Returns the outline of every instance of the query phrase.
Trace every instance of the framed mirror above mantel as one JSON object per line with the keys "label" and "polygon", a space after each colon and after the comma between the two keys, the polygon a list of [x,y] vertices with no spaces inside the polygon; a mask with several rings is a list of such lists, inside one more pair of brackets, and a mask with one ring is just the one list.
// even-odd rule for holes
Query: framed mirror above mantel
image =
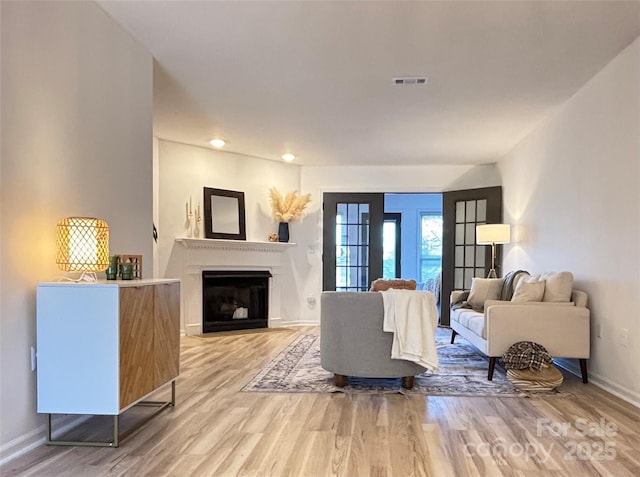
{"label": "framed mirror above mantel", "polygon": [[204,234],[207,239],[246,240],[245,205],[244,192],[213,188],[204,187],[203,193],[204,215],[205,223]]}

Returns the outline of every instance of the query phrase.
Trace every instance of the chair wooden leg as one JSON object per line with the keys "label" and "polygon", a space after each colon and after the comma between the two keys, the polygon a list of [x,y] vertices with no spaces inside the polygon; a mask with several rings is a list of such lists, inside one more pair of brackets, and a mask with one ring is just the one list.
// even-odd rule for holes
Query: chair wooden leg
{"label": "chair wooden leg", "polygon": [[452,330],[451,338],[451,342],[449,343],[454,344],[454,340],[457,334],[457,332],[456,331],[452,329],[451,332]]}
{"label": "chair wooden leg", "polygon": [[580,367],[582,378],[582,382],[586,384],[587,382],[588,384],[587,364],[587,360],[585,359],[579,359]]}
{"label": "chair wooden leg", "polygon": [[336,386],[341,388],[346,386],[347,384],[347,376],[339,374],[334,374],[334,382]]}
{"label": "chair wooden leg", "polygon": [[488,378],[489,381],[492,381],[494,371],[497,358],[498,357],[490,357],[489,359]]}
{"label": "chair wooden leg", "polygon": [[413,388],[414,384],[414,376],[404,376],[406,377],[402,377],[402,387],[409,390]]}

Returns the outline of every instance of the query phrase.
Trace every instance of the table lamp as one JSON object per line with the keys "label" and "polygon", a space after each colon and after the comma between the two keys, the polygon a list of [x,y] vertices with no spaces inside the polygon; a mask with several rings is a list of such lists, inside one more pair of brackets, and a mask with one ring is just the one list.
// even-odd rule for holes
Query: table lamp
{"label": "table lamp", "polygon": [[109,231],[108,224],[104,221],[96,218],[82,217],[69,217],[58,221],[57,226],[57,245],[56,262],[59,268],[65,271],[76,272],[83,272],[79,280],[96,281],[95,273],[106,270],[109,265]]}

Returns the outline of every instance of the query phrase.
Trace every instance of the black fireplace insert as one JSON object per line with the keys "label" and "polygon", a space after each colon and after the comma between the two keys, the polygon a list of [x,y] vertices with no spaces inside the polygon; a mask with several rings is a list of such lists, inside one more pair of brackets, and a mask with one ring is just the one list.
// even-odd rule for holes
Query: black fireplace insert
{"label": "black fireplace insert", "polygon": [[261,328],[268,328],[268,313],[269,279],[272,275],[269,271],[202,271],[203,299],[203,333],[221,331]]}

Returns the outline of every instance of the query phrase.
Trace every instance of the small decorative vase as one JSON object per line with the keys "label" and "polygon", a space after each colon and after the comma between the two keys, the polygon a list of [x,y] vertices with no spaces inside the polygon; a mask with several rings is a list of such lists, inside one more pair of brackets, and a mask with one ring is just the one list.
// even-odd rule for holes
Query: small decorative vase
{"label": "small decorative vase", "polygon": [[109,267],[105,270],[107,280],[116,280],[118,275],[119,265],[119,256],[115,255],[109,257]]}
{"label": "small decorative vase", "polygon": [[121,264],[120,265],[120,275],[122,280],[132,280],[133,278],[133,263],[123,263]]}
{"label": "small decorative vase", "polygon": [[278,241],[281,242],[285,242],[285,243],[289,241],[289,223],[287,222],[280,222],[278,228]]}

